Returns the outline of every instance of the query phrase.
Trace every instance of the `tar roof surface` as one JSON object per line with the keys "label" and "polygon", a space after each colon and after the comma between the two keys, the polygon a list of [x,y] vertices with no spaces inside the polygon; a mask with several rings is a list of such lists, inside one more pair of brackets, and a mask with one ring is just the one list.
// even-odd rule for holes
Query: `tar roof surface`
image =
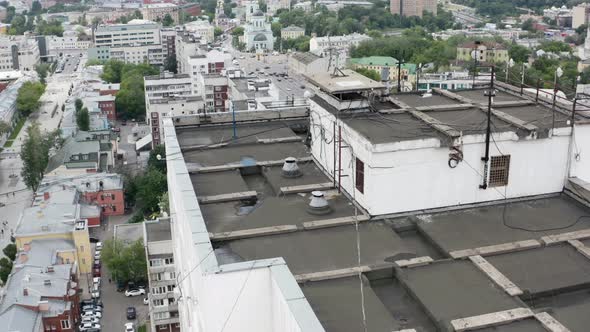
{"label": "tar roof surface", "polygon": [[570,125],[566,124],[570,117],[558,112],[553,112],[550,108],[537,105],[529,105],[527,106],[507,107],[497,108],[498,110],[520,119],[526,123],[534,125],[540,128],[551,128],[553,124],[553,113],[555,114],[555,127],[566,127]]}
{"label": "tar roof surface", "polygon": [[197,164],[201,166],[216,166],[237,163],[241,163],[245,166],[251,166],[260,161],[273,161],[282,160],[289,156],[299,158],[310,156],[307,148],[302,142],[292,142],[288,143],[275,143],[269,148],[270,144],[262,144],[230,145],[222,148],[212,149],[206,149],[194,151],[189,151],[184,153],[185,161]]}
{"label": "tar roof surface", "polygon": [[546,332],[547,330],[543,327],[541,323],[535,319],[531,318],[523,320],[516,321],[506,324],[475,330],[472,331],[479,332]]}
{"label": "tar roof surface", "polygon": [[440,261],[429,265],[401,270],[399,274],[400,279],[423,305],[434,321],[439,322],[442,326],[449,327],[450,320],[517,308],[523,306],[516,299],[511,297],[498,287],[470,261],[463,260],[459,261]]}
{"label": "tar roof surface", "polygon": [[344,122],[360,134],[365,137],[372,143],[377,144],[412,140],[430,138],[444,139],[444,137],[431,127],[407,113],[386,114],[370,113],[362,113],[346,117],[341,118]]}
{"label": "tar roof surface", "polygon": [[[434,214],[418,216],[420,220],[417,225],[421,231],[445,252],[479,247],[531,239],[537,239],[548,234],[556,234],[590,228],[590,224],[583,222],[567,227],[572,224],[581,216],[590,214],[588,209],[565,195],[553,197],[512,203],[507,204],[505,216],[506,224],[537,231],[528,231],[510,228],[505,225],[503,215],[504,209],[502,204]],[[550,231],[541,231],[548,228],[555,229]]]}
{"label": "tar roof surface", "polygon": [[460,104],[460,102],[450,98],[440,95],[436,94],[432,94],[432,96],[426,97],[421,96],[423,95],[411,93],[413,94],[397,94],[392,97],[401,101],[411,107],[432,106],[443,105]]}
{"label": "tar roof surface", "polygon": [[198,197],[215,195],[228,194],[248,191],[248,188],[241,175],[239,170],[228,170],[219,172],[191,174],[191,180],[196,193]]}
{"label": "tar roof surface", "polygon": [[161,219],[156,222],[146,222],[146,233],[148,242],[163,241],[167,241],[171,240],[171,230],[170,223],[169,219]]}
{"label": "tar roof surface", "polygon": [[326,198],[333,210],[329,215],[313,215],[306,211],[311,197],[309,193],[272,196],[267,193],[256,191],[260,193],[258,201],[253,207],[247,206],[240,202],[231,202],[207,204],[201,204],[201,210],[209,231],[214,233],[284,225],[297,225],[301,226],[304,222],[329,219],[350,216],[354,216],[354,208],[347,198],[341,195],[332,195],[326,192]]}
{"label": "tar roof surface", "polygon": [[[181,147],[218,144],[223,142],[232,143],[233,133],[233,127],[229,125],[194,128],[184,128],[180,127],[176,128],[178,140]],[[238,139],[236,143],[242,144],[255,142],[259,139],[266,139],[291,137],[298,136],[288,127],[291,125],[296,126],[298,122],[287,121],[276,123],[261,123],[239,124],[236,128]]]}
{"label": "tar roof surface", "polygon": [[[277,257],[283,257],[294,274],[317,272],[353,267],[358,265],[355,241],[357,236],[353,225],[302,231],[285,234],[237,240],[229,243],[231,250],[245,260],[259,259]],[[361,265],[380,266],[389,266],[391,261],[416,256],[404,246],[403,242],[388,225],[377,222],[359,224],[359,232],[361,248]]]}
{"label": "tar roof surface", "polygon": [[487,259],[488,261],[521,289],[529,292],[531,296],[536,296],[552,294],[568,289],[572,289],[590,285],[590,261],[581,254],[571,245],[565,243],[559,245],[528,250],[489,257]]}
{"label": "tar roof surface", "polygon": [[552,316],[573,332],[583,331],[587,331],[590,324],[590,298],[588,295],[588,289],[575,292],[562,294],[532,301],[531,304],[538,310],[542,310],[549,311]]}
{"label": "tar roof surface", "polygon": [[[320,321],[327,332],[353,332],[364,331],[362,312],[359,306],[359,301],[361,294],[359,283],[359,278],[355,276],[346,278],[306,283],[301,286],[303,292]],[[376,332],[390,332],[396,330],[399,325],[394,320],[392,316],[372,290],[370,286],[363,282],[364,300],[364,308],[366,316],[367,331]]]}
{"label": "tar roof surface", "polygon": [[[477,103],[485,103],[487,106],[488,100],[488,96],[485,96],[486,89],[477,89],[475,90],[467,90],[453,91],[454,93],[466,98],[470,99]],[[521,100],[526,100],[526,99],[515,96],[503,91],[496,90],[495,95],[493,98],[494,102],[516,101]]]}
{"label": "tar roof surface", "polygon": [[[468,108],[470,109],[454,110],[426,111],[424,113],[432,117],[440,122],[466,134],[476,134],[485,132],[487,124],[487,115],[478,108]],[[495,132],[510,131],[516,131],[517,128],[504,121],[501,120],[495,117],[491,117],[491,123]]]}

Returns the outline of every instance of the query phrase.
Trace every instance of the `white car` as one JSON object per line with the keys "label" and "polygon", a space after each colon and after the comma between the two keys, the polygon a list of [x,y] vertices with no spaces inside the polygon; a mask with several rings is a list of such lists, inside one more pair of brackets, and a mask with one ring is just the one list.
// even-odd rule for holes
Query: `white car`
{"label": "white car", "polygon": [[125,328],[125,332],[135,332],[134,324],[131,322],[124,324]]}
{"label": "white car", "polygon": [[79,328],[80,331],[86,331],[90,329],[99,329],[101,328],[100,324],[88,323],[84,323],[80,325]]}
{"label": "white car", "polygon": [[149,303],[149,297],[145,297],[143,300],[143,304],[146,305],[150,304]]}
{"label": "white car", "polygon": [[82,318],[80,323],[83,324],[97,324],[99,323],[99,319],[95,317],[93,317],[87,316]]}
{"label": "white car", "polygon": [[134,296],[145,295],[145,289],[130,289],[125,291],[125,296],[130,297]]}
{"label": "white car", "polygon": [[86,305],[82,307],[82,312],[89,311],[95,311],[102,312],[102,307],[98,306],[90,305]]}
{"label": "white car", "polygon": [[88,310],[90,311],[84,311],[81,316],[82,318],[87,317],[95,317],[99,319],[103,318],[102,317],[102,313],[98,311],[92,310]]}
{"label": "white car", "polygon": [[100,291],[94,291],[91,293],[91,297],[94,299],[96,299],[100,298]]}
{"label": "white car", "polygon": [[93,285],[97,285],[95,286],[99,287],[101,286],[101,277],[94,277],[93,280]]}
{"label": "white car", "polygon": [[102,242],[97,242],[96,245],[96,251],[101,251],[103,247]]}
{"label": "white car", "polygon": [[101,254],[100,252],[95,252],[94,259],[96,260],[100,260]]}

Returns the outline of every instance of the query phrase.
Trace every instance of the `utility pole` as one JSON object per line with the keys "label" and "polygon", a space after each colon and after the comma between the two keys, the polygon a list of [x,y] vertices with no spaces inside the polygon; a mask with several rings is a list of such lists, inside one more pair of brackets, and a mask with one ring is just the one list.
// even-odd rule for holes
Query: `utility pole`
{"label": "utility pole", "polygon": [[556,97],[558,90],[558,79],[563,73],[561,67],[558,67],[555,72],[554,77],[554,87],[552,103],[552,135],[555,128],[555,113]]}
{"label": "utility pole", "polygon": [[523,61],[522,68],[521,84],[520,89],[520,95],[523,95],[524,84],[525,74],[525,64]]}
{"label": "utility pole", "polygon": [[495,68],[493,65],[491,68],[491,79],[490,88],[485,94],[488,98],[487,122],[486,135],[486,139],[485,154],[482,160],[484,163],[483,179],[483,183],[480,187],[480,189],[487,189],[488,185],[487,178],[488,174],[489,156],[490,143],[491,133],[491,111],[493,100],[494,95],[495,97],[494,84]]}
{"label": "utility pole", "polygon": [[422,64],[420,62],[417,66],[416,71],[416,90],[418,93],[419,89],[419,80],[421,68],[422,68]]}

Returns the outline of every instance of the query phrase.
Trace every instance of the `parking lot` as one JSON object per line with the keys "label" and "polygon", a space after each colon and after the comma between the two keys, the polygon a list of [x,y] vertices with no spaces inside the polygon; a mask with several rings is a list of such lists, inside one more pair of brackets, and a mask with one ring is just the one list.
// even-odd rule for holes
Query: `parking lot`
{"label": "parking lot", "polygon": [[[124,292],[117,292],[115,281],[111,278],[107,267],[101,263],[101,286],[100,299],[103,304],[102,319],[100,320],[101,330],[106,332],[125,331],[124,323],[133,322],[137,332],[137,328],[142,325],[149,326],[148,305],[143,305],[143,300],[144,296],[126,297]],[[131,215],[125,215],[123,216],[111,216],[102,227],[91,229],[91,236],[98,238],[101,242],[113,238],[114,225],[125,223]],[[136,319],[132,320],[128,320],[126,316],[127,308],[131,306],[135,307],[136,311]],[[86,292],[84,299],[89,298]],[[93,250],[95,250],[95,245],[93,244]]]}

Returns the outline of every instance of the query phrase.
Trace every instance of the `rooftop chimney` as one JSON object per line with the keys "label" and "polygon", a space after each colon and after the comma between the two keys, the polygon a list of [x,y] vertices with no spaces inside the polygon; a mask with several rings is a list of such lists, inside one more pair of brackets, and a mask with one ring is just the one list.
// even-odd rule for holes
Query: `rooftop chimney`
{"label": "rooftop chimney", "polygon": [[329,205],[328,201],[324,197],[324,193],[320,191],[312,191],[312,197],[308,206],[307,212],[314,215],[325,215],[331,213],[333,209]]}
{"label": "rooftop chimney", "polygon": [[49,200],[50,196],[50,193],[48,192],[44,192],[44,200]]}
{"label": "rooftop chimney", "polygon": [[38,301],[38,310],[41,312],[45,312],[49,311],[49,305],[48,301]]}
{"label": "rooftop chimney", "polygon": [[289,157],[285,159],[282,169],[282,176],[286,178],[296,178],[302,176],[302,174],[297,164],[297,159],[293,157]]}
{"label": "rooftop chimney", "polygon": [[27,288],[23,288],[23,296],[28,296],[28,289]]}

